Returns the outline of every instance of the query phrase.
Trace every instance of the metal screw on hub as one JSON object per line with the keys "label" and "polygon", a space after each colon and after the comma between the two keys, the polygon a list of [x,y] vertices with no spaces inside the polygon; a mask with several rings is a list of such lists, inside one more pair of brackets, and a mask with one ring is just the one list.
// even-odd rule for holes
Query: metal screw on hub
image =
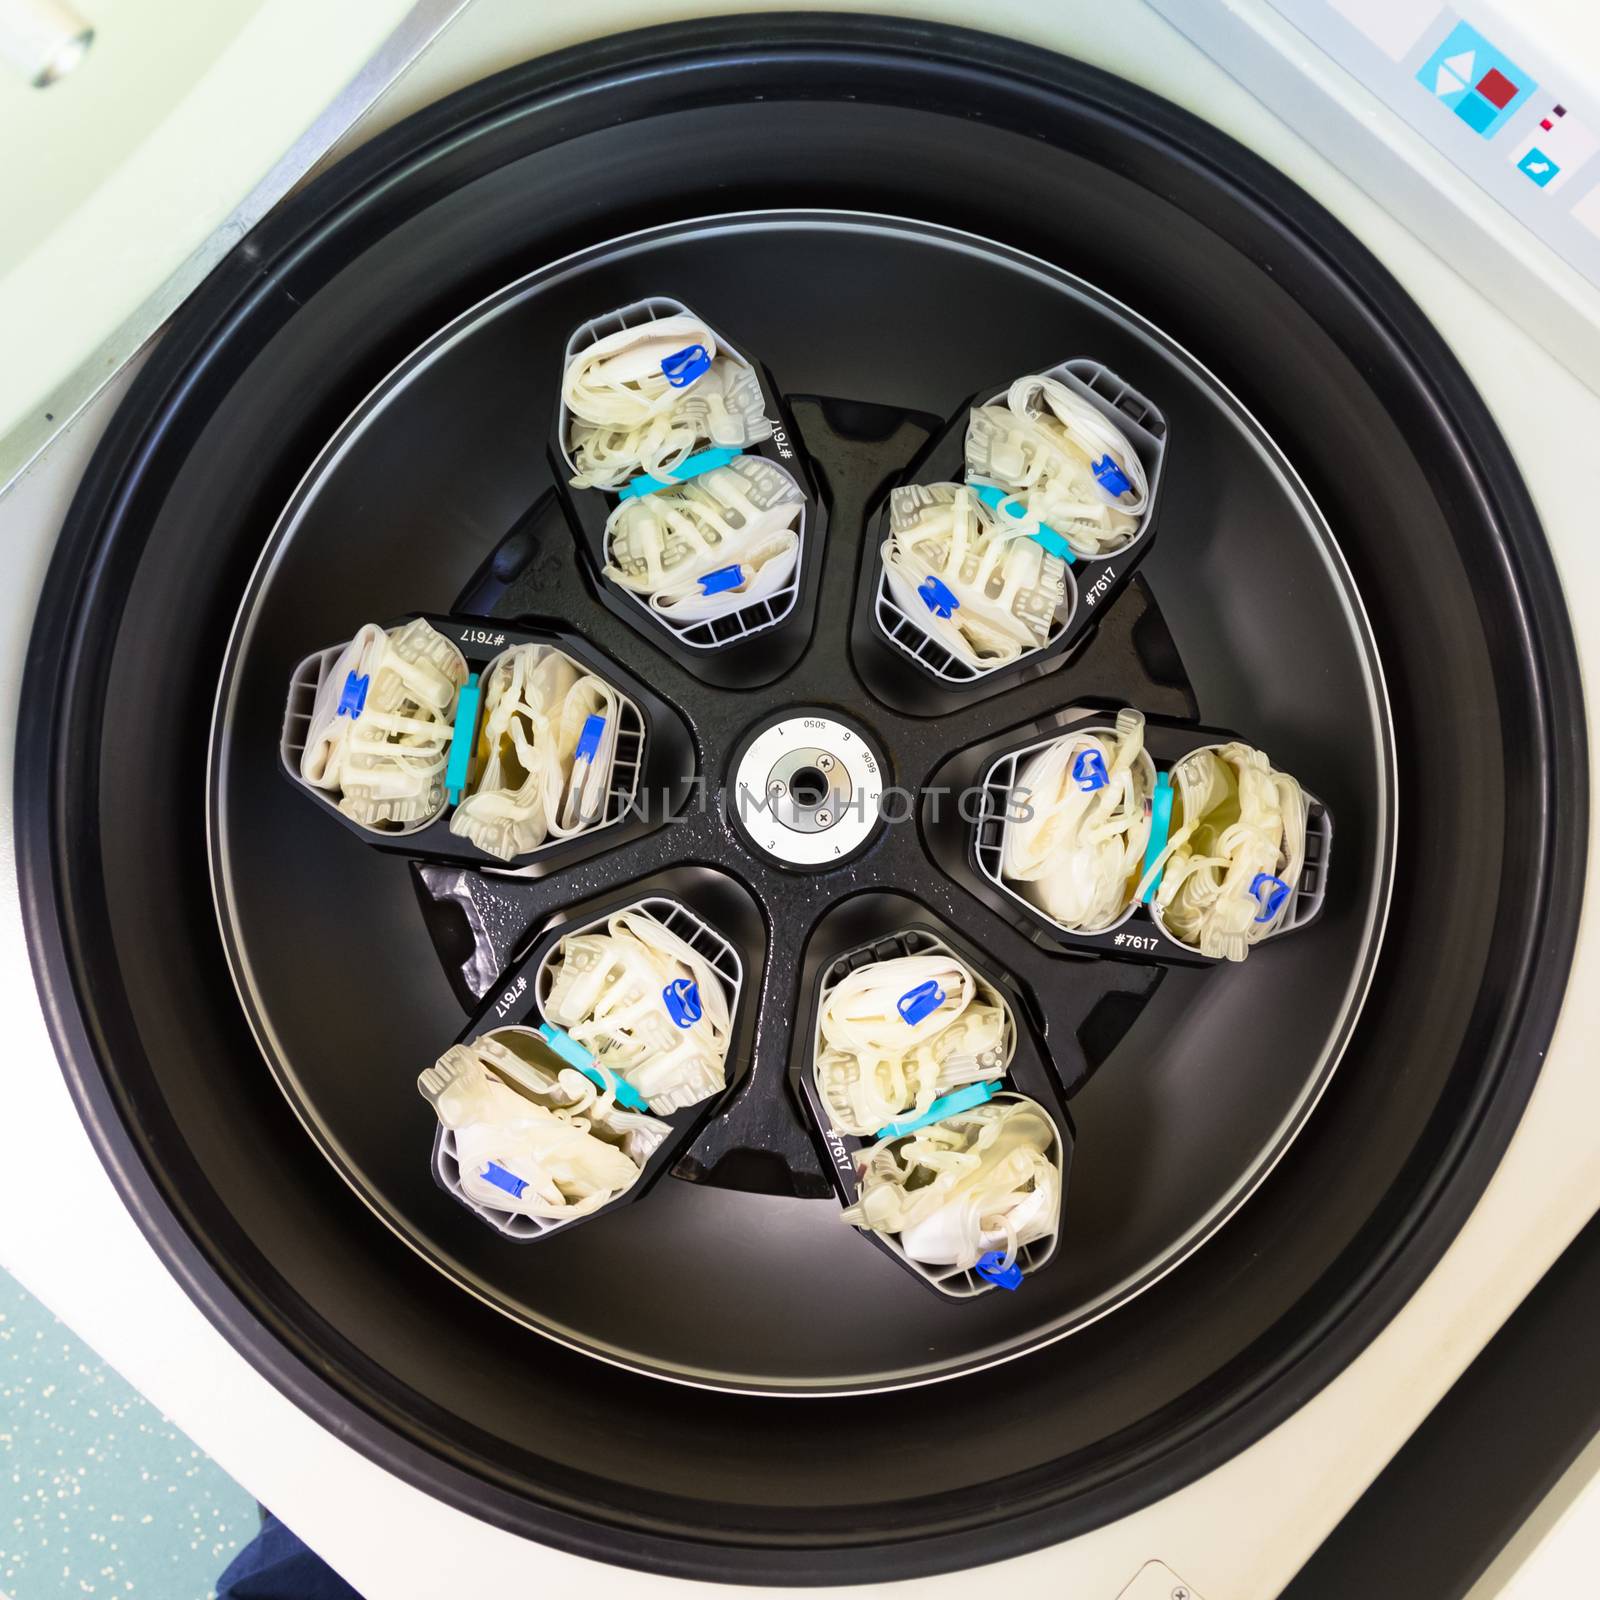
{"label": "metal screw on hub", "polygon": [[817,811],[815,820],[819,825],[824,826],[830,825],[833,819],[831,811],[824,809]]}
{"label": "metal screw on hub", "polygon": [[1191,1592],[1186,1587],[1180,1586],[1174,1588],[1171,1592],[1171,1600],[1191,1600]]}
{"label": "metal screw on hub", "polygon": [[819,770],[825,773],[830,772],[835,765],[833,757],[824,753],[817,757],[815,764]]}
{"label": "metal screw on hub", "polygon": [[768,791],[770,795],[777,796],[783,794],[786,786],[782,780],[776,779],[770,782],[768,786]]}

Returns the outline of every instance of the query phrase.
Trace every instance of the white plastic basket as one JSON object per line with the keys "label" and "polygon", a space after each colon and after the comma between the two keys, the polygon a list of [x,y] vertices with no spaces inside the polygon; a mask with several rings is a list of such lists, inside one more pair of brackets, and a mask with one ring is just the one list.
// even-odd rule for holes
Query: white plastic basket
{"label": "white plastic basket", "polygon": [[[1264,944],[1282,935],[1307,925],[1317,916],[1323,904],[1332,828],[1331,819],[1325,807],[1308,791],[1302,789],[1307,808],[1304,860],[1298,881],[1293,885],[1281,921],[1259,942]],[[1152,901],[1150,906],[1151,918],[1168,940],[1186,951],[1200,955],[1199,947],[1177,937],[1167,926],[1158,906]],[[1174,829],[1179,821],[1174,815]]]}
{"label": "white plastic basket", "polygon": [[[1116,728],[1106,723],[1086,723],[1033,743],[997,759],[986,772],[981,782],[980,807],[975,823],[975,851],[979,869],[997,888],[1064,932],[1087,935],[1113,931],[1132,918],[1139,905],[1132,893],[1118,917],[1096,929],[1072,928],[1054,918],[1003,877],[1002,869],[1008,832],[1012,824],[1011,801],[1017,790],[1018,773],[1032,757],[1065,739],[1070,741],[1088,733],[1114,737]],[[1153,790],[1156,768],[1148,750],[1142,750],[1139,759],[1148,768]]]}
{"label": "white plastic basket", "polygon": [[[518,865],[532,860],[553,847],[621,821],[633,809],[642,776],[646,732],[643,714],[637,704],[612,683],[618,698],[618,725],[606,802],[597,819],[575,833],[548,837],[541,845],[512,859]],[[342,643],[310,655],[298,664],[291,677],[280,741],[280,758],[288,777],[341,817],[333,793],[309,783],[301,776],[300,763],[318,693],[346,647]],[[344,817],[354,827],[383,838],[410,837],[431,826],[452,809],[447,802],[429,818],[403,829],[371,829]],[[568,660],[580,674],[591,674],[593,669],[560,651],[558,646],[547,645]],[[449,854],[458,857],[471,847],[463,839]],[[486,683],[498,655],[483,670],[480,680]],[[487,866],[493,859],[482,857]]]}
{"label": "white plastic basket", "polygon": [[474,1201],[466,1194],[461,1182],[461,1171],[457,1152],[455,1131],[441,1127],[437,1130],[433,1154],[434,1172],[439,1181],[459,1202],[475,1212],[477,1216],[507,1238],[520,1242],[540,1237],[545,1234],[571,1225],[570,1221],[536,1218],[497,1210]]}
{"label": "white plastic basket", "polygon": [[[657,624],[690,648],[708,650],[720,648],[777,626],[791,614],[800,593],[809,517],[809,501],[802,490],[794,573],[787,584],[769,596],[719,617],[690,621],[671,620],[651,608],[646,597],[620,585],[612,585]],[[596,317],[580,325],[569,338],[563,355],[562,374],[566,372],[575,355],[601,339],[633,326],[671,316],[699,316],[682,302],[667,296],[653,296]],[[563,461],[570,475],[575,469],[570,452],[570,414],[563,398],[559,404],[558,432]],[[752,363],[717,333],[719,354],[726,354],[748,368]],[[800,489],[792,473],[769,456],[772,465]],[[606,494],[600,490],[580,490],[576,493]],[[777,428],[779,419],[769,418]]]}
{"label": "white plastic basket", "polygon": [[[582,923],[558,927],[561,939],[604,927],[611,917],[625,911],[645,912],[673,932],[701,956],[725,984],[730,1015],[736,1015],[743,982],[743,964],[734,946],[702,918],[677,899],[653,895]],[[509,1213],[475,1202],[463,1190],[453,1131],[440,1127],[434,1142],[433,1167],[437,1179],[458,1200],[504,1236],[517,1241],[529,1240],[589,1219],[537,1219]],[[535,1005],[541,1018],[553,984],[552,965],[560,945],[556,939],[539,963],[534,979]]]}
{"label": "white plastic basket", "polygon": [[[1048,650],[1075,618],[1080,600],[1075,565],[1091,571],[1097,563],[1125,556],[1144,539],[1153,521],[1157,486],[1165,450],[1166,424],[1160,412],[1101,363],[1078,357],[1050,369],[1045,375],[1059,380],[1116,425],[1145,464],[1149,490],[1146,509],[1133,538],[1121,548],[1102,557],[1081,557],[1066,566],[1066,602],[1045,643],[1009,661],[977,666],[952,653],[927,631],[927,613],[897,600],[880,556],[874,609],[877,624],[889,642],[937,679],[956,684],[969,684]],[[1004,398],[1002,393],[983,403],[993,404]]]}
{"label": "white plastic basket", "polygon": [[[285,770],[294,782],[342,817],[332,793],[308,782],[301,774],[300,760],[304,750],[318,693],[347,647],[348,641],[312,654],[298,664],[291,677],[280,741],[280,756]],[[448,808],[448,801],[441,801],[440,807],[427,817],[405,827],[370,827],[345,817],[350,825],[379,837],[398,838],[416,834],[431,826]]]}
{"label": "white plastic basket", "polygon": [[[911,1270],[948,1298],[963,1300],[994,1291],[998,1286],[973,1267],[964,1269],[956,1266],[936,1266],[914,1260],[906,1252],[895,1235],[875,1232],[874,1236]],[[1053,1258],[1059,1242],[1061,1197],[1058,1192],[1056,1213],[1051,1233],[1020,1247],[1015,1258],[1025,1277],[1047,1265]],[[1044,1104],[1020,1093],[1005,1091],[995,1095],[989,1104],[1029,1104],[1041,1113],[1050,1124],[1054,1137],[1049,1157],[1059,1173],[1063,1171],[1064,1152],[1059,1126]]]}
{"label": "white plastic basket", "polygon": [[[682,902],[667,896],[648,896],[583,923],[560,929],[562,939],[596,930],[602,930],[613,917],[628,912],[644,912],[673,933],[705,960],[726,986],[729,1016],[736,1015],[743,982],[743,965],[737,950],[724,936]],[[558,941],[543,955],[535,975],[535,997],[542,1016],[554,983],[553,966],[559,950]]]}
{"label": "white plastic basket", "polygon": [[[908,928],[835,960],[817,995],[817,1022],[813,1036],[811,1075],[816,1090],[815,1101],[822,1116],[827,1117],[827,1100],[816,1080],[816,1066],[822,1050],[821,1012],[828,995],[849,973],[871,963],[904,956],[947,955],[973,971],[979,996],[1002,1007],[1006,1019],[1003,1072],[1009,1073],[1016,1046],[1016,1021],[1008,998],[953,948],[930,932]],[[868,1235],[878,1240],[908,1268],[950,1299],[968,1299],[998,1287],[974,1268],[939,1267],[911,1259],[894,1235],[872,1232]],[[1059,1238],[1060,1195],[1053,1232],[1021,1248],[1016,1259],[1026,1274],[1044,1266],[1052,1258]],[[1042,1103],[1009,1089],[995,1095],[992,1102],[1030,1102],[1047,1118],[1055,1135],[1051,1156],[1059,1172],[1063,1168],[1064,1150],[1058,1122]],[[843,1139],[852,1151],[873,1148],[875,1142],[835,1132],[829,1136]]]}
{"label": "white plastic basket", "polygon": [[[1124,926],[1140,907],[1132,900],[1116,920],[1098,929],[1073,929],[1053,918],[1006,879],[1002,873],[1011,797],[1015,791],[1018,771],[1029,758],[1063,738],[1073,738],[1082,733],[1114,732],[1107,724],[1087,724],[1038,741],[995,759],[980,779],[980,805],[974,825],[974,855],[979,870],[988,881],[1035,916],[1070,935],[1097,936]],[[1282,920],[1267,939],[1306,926],[1318,915],[1323,903],[1332,828],[1329,812],[1315,796],[1303,790],[1307,803],[1307,827],[1304,864],[1297,884],[1291,886],[1291,897]],[[1167,929],[1152,904],[1150,911],[1163,935],[1181,948],[1199,954],[1198,948],[1174,937]]]}

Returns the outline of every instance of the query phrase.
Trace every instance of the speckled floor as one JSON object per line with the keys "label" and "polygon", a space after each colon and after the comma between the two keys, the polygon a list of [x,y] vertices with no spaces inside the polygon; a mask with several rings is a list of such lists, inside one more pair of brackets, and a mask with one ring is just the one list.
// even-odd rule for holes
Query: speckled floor
{"label": "speckled floor", "polygon": [[80,1600],[84,1596],[146,1596],[153,1600],[202,1600],[233,1555],[258,1529],[258,1511],[253,1499],[11,1278],[0,1272],[0,1595],[15,1600]]}

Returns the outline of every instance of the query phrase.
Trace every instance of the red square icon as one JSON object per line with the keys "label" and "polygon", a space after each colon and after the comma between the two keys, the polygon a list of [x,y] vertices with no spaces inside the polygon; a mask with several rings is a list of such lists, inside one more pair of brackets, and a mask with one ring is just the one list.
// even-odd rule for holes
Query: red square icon
{"label": "red square icon", "polygon": [[1515,97],[1517,90],[1515,84],[1497,69],[1491,68],[1479,81],[1476,86],[1477,92],[1497,108],[1502,109]]}

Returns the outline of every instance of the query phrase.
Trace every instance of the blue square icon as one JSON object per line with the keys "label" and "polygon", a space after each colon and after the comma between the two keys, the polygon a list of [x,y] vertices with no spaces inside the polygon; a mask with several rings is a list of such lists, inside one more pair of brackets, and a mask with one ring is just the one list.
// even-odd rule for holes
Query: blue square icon
{"label": "blue square icon", "polygon": [[1471,25],[1459,22],[1417,71],[1416,80],[1436,99],[1481,137],[1492,139],[1537,87],[1536,81]]}
{"label": "blue square icon", "polygon": [[1459,100],[1454,109],[1459,118],[1481,135],[1487,136],[1487,131],[1497,115],[1495,107],[1475,93],[1468,93]]}
{"label": "blue square icon", "polygon": [[1517,164],[1519,170],[1538,186],[1542,188],[1548,185],[1559,172],[1561,167],[1536,146],[1529,150]]}

